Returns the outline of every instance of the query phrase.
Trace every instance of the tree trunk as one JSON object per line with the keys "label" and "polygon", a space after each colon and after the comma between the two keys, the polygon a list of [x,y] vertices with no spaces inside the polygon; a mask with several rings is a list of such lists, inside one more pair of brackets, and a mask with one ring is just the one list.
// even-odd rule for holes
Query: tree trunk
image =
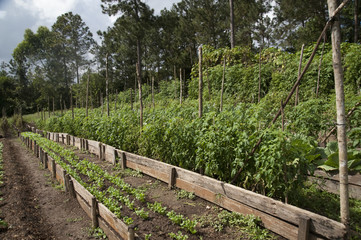
{"label": "tree trunk", "polygon": [[131,110],[133,110],[133,94],[132,96],[133,91],[131,87],[130,89],[130,98]]}
{"label": "tree trunk", "polygon": [[[347,149],[346,130],[345,105],[343,80],[343,73],[341,57],[341,49],[340,45],[341,39],[341,34],[340,23],[337,15],[332,25],[331,33],[333,56],[333,64],[335,85],[336,97],[337,119],[337,134],[339,153],[339,163],[340,197],[340,208],[341,222],[348,227],[349,225],[349,204],[348,181]],[[328,5],[329,13],[334,13],[337,7],[337,0],[328,0]]]}
{"label": "tree trunk", "polygon": [[235,46],[235,38],[234,33],[235,35],[234,28],[234,11],[233,0],[229,0],[230,8],[230,38],[231,48],[234,48]]}
{"label": "tree trunk", "polygon": [[107,108],[107,114],[108,118],[110,114],[109,103],[109,83],[108,68],[108,56],[109,56],[107,52],[106,54],[106,92]]}
{"label": "tree trunk", "polygon": [[143,110],[142,93],[142,84],[140,74],[141,70],[140,72],[140,66],[138,63],[136,67],[137,72],[138,86],[139,95],[140,111],[140,129],[144,128],[143,127]]}
{"label": "tree trunk", "polygon": [[319,90],[320,80],[321,68],[324,51],[326,38],[326,35],[324,35],[324,41],[321,54],[320,60],[318,68],[318,75],[316,89],[316,98],[318,98]]}
{"label": "tree trunk", "polygon": [[53,115],[55,115],[55,98],[53,96],[53,103],[52,101],[53,105]]}
{"label": "tree trunk", "polygon": [[225,74],[226,62],[226,58],[224,55],[223,66],[223,74],[222,79],[221,90],[220,105],[220,112],[222,112],[223,108],[223,96],[224,88]]}
{"label": "tree trunk", "polygon": [[[298,72],[298,79],[301,74],[302,66],[302,62],[304,49],[304,45],[303,43],[301,49],[300,58]],[[299,84],[296,89],[295,102],[295,106],[297,106],[299,102]]]}
{"label": "tree trunk", "polygon": [[174,86],[175,96],[175,100],[177,97],[177,91],[176,86],[177,74],[176,67],[175,64],[173,69],[174,77]]}
{"label": "tree trunk", "polygon": [[359,28],[359,21],[358,14],[359,0],[355,0],[354,7],[354,26],[355,24],[354,29],[354,43],[357,43],[358,42]]}
{"label": "tree trunk", "polygon": [[182,68],[180,68],[180,104],[182,104]]}
{"label": "tree trunk", "polygon": [[90,71],[88,71],[87,83],[86,88],[86,117],[88,117],[88,109],[89,93],[89,85],[90,75]]}
{"label": "tree trunk", "polygon": [[202,67],[202,47],[201,45],[198,49],[199,61],[199,118],[203,117],[202,116],[203,108],[203,84]]}

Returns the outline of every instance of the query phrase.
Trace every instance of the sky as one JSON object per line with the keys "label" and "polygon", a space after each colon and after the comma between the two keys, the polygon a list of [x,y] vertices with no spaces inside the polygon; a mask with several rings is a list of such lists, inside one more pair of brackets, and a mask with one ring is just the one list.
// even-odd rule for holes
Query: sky
{"label": "sky", "polygon": [[[75,14],[79,14],[90,30],[96,39],[98,29],[99,30],[105,31],[108,26],[112,26],[116,19],[107,15],[102,13],[100,5],[102,0],[0,0],[0,64],[2,61],[7,62],[12,58],[11,53],[23,39],[24,32],[28,28],[35,32],[36,32],[39,26],[46,26],[50,29],[55,22],[58,16],[71,11]],[[160,11],[165,8],[170,9],[174,3],[180,2],[180,0],[144,0],[150,7],[154,9],[155,14],[159,14]]]}

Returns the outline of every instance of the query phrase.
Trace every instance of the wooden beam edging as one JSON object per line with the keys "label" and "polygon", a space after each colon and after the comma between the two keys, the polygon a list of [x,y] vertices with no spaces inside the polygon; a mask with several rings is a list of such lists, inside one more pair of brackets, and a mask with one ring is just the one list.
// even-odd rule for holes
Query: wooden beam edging
{"label": "wooden beam edging", "polygon": [[[296,226],[298,226],[301,218],[311,218],[310,231],[315,234],[323,236],[327,238],[342,238],[346,233],[346,227],[341,223],[311,212],[273,199],[233,185],[219,181],[215,179],[187,170],[158,161],[127,152],[124,152],[127,160],[127,167],[137,170],[143,171],[146,174],[168,183],[169,175],[170,170],[173,166],[177,171],[176,186],[181,188],[180,181],[187,182],[195,187],[192,187],[197,195],[203,194],[196,190],[202,188],[215,195],[226,197],[230,199],[259,211],[283,220]],[[282,235],[289,233],[278,233]],[[211,201],[213,202],[217,204],[217,201]],[[213,199],[206,199],[210,201]],[[274,231],[273,229],[269,228],[270,230]]]}
{"label": "wooden beam edging", "polygon": [[[310,219],[310,235],[312,239],[318,239],[312,235],[315,234],[331,239],[344,237],[346,234],[346,228],[344,224],[338,222],[325,217],[297,207],[283,203],[273,199],[233,185],[219,181],[215,179],[187,170],[155,160],[116,149],[120,157],[123,151],[126,158],[126,166],[133,169],[142,171],[146,174],[168,183],[170,178],[169,175],[171,168],[175,168],[177,173],[176,186],[181,187],[181,182],[189,184],[188,189],[194,189],[195,194],[200,195],[204,194],[196,189],[203,189],[213,196],[218,196],[227,201],[233,201],[233,206],[240,204],[248,207],[255,212],[257,216],[264,214],[272,217],[276,219],[278,218],[290,227],[293,225],[298,233],[298,227],[300,223],[300,219]],[[294,232],[290,234],[290,228],[284,232],[279,234],[283,236],[288,234],[290,239],[296,239]],[[276,232],[273,228],[265,226],[269,229]],[[219,201],[212,200],[219,205]],[[232,210],[225,205],[226,209]]]}
{"label": "wooden beam edging", "polygon": [[[320,177],[336,181],[339,181],[339,176],[338,172],[335,174],[325,172],[321,170],[316,170],[314,173],[313,177]],[[348,180],[349,184],[351,184],[356,185],[361,187],[361,174],[359,173],[354,174],[356,175],[348,175]]]}

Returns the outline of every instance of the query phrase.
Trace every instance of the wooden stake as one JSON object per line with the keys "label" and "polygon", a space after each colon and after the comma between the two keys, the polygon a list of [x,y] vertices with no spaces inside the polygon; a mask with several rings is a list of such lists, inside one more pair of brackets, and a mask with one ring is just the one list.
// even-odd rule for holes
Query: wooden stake
{"label": "wooden stake", "polygon": [[90,71],[88,68],[88,75],[86,89],[86,117],[88,117],[88,109],[89,93],[89,85],[90,75]]}
{"label": "wooden stake", "polygon": [[52,176],[55,180],[56,176],[56,166],[55,161],[53,158],[51,162],[52,166]]}
{"label": "wooden stake", "polygon": [[92,200],[91,208],[92,216],[92,227],[95,228],[99,227],[98,216],[98,204],[96,199],[93,195]]}
{"label": "wooden stake", "polygon": [[71,179],[69,174],[67,174],[66,177],[68,180],[68,187],[70,195],[74,198],[76,198],[76,194],[73,183],[72,179]]}
{"label": "wooden stake", "polygon": [[110,114],[109,103],[109,84],[108,69],[108,58],[109,54],[107,52],[106,54],[106,91],[107,107],[107,114],[108,118]]}
{"label": "wooden stake", "polygon": [[319,90],[320,78],[321,70],[321,66],[324,52],[326,37],[326,36],[324,33],[323,39],[324,39],[321,55],[318,68],[318,75],[316,89],[316,98],[318,98]]}
{"label": "wooden stake", "polygon": [[198,49],[199,61],[199,98],[198,96],[199,104],[199,118],[203,117],[202,116],[203,110],[203,84],[202,67],[202,47],[201,45]]}
{"label": "wooden stake", "polygon": [[180,68],[180,104],[182,104],[182,68]]}
{"label": "wooden stake", "polygon": [[68,190],[69,192],[66,178],[66,174],[67,174],[65,170],[62,171],[64,182],[63,181],[64,184],[64,188],[65,192],[68,192]]}
{"label": "wooden stake", "polygon": [[220,112],[222,112],[223,108],[223,98],[224,86],[225,76],[226,62],[226,58],[224,55],[223,66],[223,73],[222,77],[221,90],[220,105]]}
{"label": "wooden stake", "polygon": [[126,166],[126,157],[125,152],[121,152],[121,160],[120,158],[121,162],[121,166],[122,170],[125,170]]}
{"label": "wooden stake", "polygon": [[173,166],[170,170],[169,178],[168,187],[170,189],[172,189],[175,184],[176,178],[176,170]]}
{"label": "wooden stake", "polygon": [[311,219],[309,218],[300,218],[299,222],[298,235],[298,240],[308,240],[309,238],[310,225]]}
{"label": "wooden stake", "polygon": [[137,72],[138,88],[139,94],[140,110],[140,129],[144,128],[143,127],[143,108],[142,93],[142,89],[141,74],[141,70],[139,65],[138,62],[136,66]]}
{"label": "wooden stake", "polygon": [[[334,19],[331,29],[331,33],[333,56],[333,65],[335,84],[336,98],[337,120],[337,134],[339,154],[339,165],[340,187],[340,215],[341,221],[348,229],[350,220],[349,211],[349,203],[348,180],[348,169],[346,129],[345,106],[344,88],[343,83],[344,79],[343,72],[341,56],[341,49],[340,45],[341,39],[341,31],[340,27],[339,16],[335,14],[329,17]],[[327,0],[328,5],[329,13],[334,13],[337,6],[337,0]]]}
{"label": "wooden stake", "polygon": [[[304,49],[304,45],[303,43],[301,49],[300,58],[298,72],[298,79],[301,74],[302,62]],[[296,89],[295,104],[295,106],[297,106],[299,102],[299,84]]]}

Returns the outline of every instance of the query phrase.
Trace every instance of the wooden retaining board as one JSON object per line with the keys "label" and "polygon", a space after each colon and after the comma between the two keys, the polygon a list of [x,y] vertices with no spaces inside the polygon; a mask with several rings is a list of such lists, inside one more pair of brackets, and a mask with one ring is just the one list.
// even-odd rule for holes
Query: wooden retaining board
{"label": "wooden retaining board", "polygon": [[[192,188],[195,193],[197,189],[201,187],[213,194],[219,195],[220,194],[237,202],[253,208],[260,211],[276,217],[288,222],[298,227],[298,225],[301,218],[310,218],[311,222],[310,229],[314,234],[318,234],[330,239],[337,238],[342,238],[346,233],[346,227],[341,223],[322,216],[273,199],[233,185],[225,183],[203,175],[151,159],[137,155],[125,152],[127,163],[127,167],[142,170],[146,170],[145,173],[155,177],[163,181],[168,182],[169,175],[165,178],[163,173],[169,173],[171,168],[174,167],[177,172],[176,184],[178,183],[177,187],[182,187],[178,184],[183,180],[189,184],[193,184]],[[293,239],[294,235],[290,230],[279,234],[288,238]],[[206,200],[218,203],[210,198]],[[275,232],[279,230],[268,228]]]}
{"label": "wooden retaining board", "polygon": [[[311,212],[301,209],[244,189],[190,171],[161,162],[134,154],[125,152],[127,163],[127,167],[137,170],[143,171],[144,173],[159,179],[165,182],[169,181],[170,168],[175,168],[177,172],[176,186],[181,187],[181,181],[187,182],[194,185],[193,189],[203,188],[208,191],[209,196],[214,195],[221,195],[235,202],[227,205],[242,204],[249,207],[257,213],[263,213],[271,216],[275,218],[279,218],[289,223],[297,228],[301,218],[311,218],[310,231],[331,239],[338,238],[342,238],[346,233],[346,229],[343,224]],[[286,231],[282,230],[283,231],[280,235],[294,239],[297,235],[294,230],[288,228],[288,226]],[[271,231],[280,232],[276,227],[269,226]],[[209,201],[214,200],[214,196],[209,198]],[[198,191],[198,196],[203,194]],[[310,236],[314,239],[318,239],[314,236]],[[118,154],[123,151],[117,150]],[[272,223],[272,219],[268,222]]]}

